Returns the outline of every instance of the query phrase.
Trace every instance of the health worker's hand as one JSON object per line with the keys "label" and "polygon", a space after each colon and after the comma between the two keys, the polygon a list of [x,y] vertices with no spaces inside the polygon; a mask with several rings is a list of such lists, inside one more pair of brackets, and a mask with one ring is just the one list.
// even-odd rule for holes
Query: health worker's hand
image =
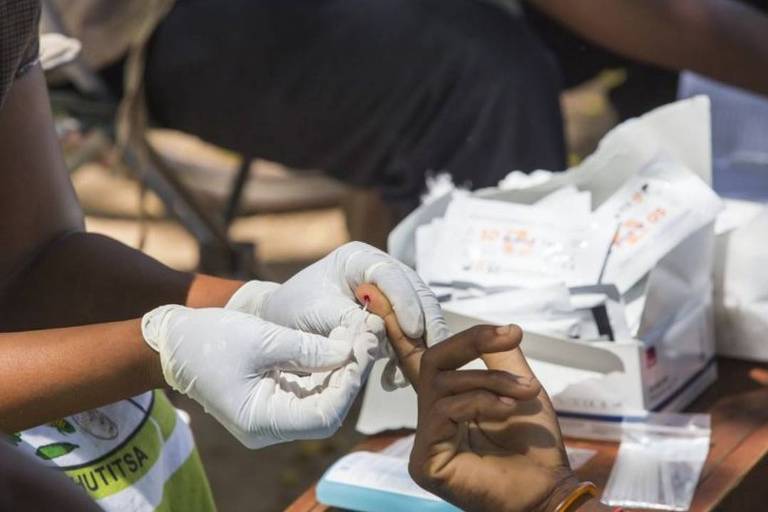
{"label": "health worker's hand", "polygon": [[338,430],[360,388],[366,370],[374,359],[379,342],[374,334],[340,325],[325,337],[280,326],[249,314],[218,308],[194,309],[173,305],[159,307],[142,318],[142,332],[147,343],[159,353],[164,377],[170,386],[196,400],[240,441],[249,448],[258,448],[286,441],[328,437]]}
{"label": "health worker's hand", "polygon": [[[282,285],[255,281],[248,282],[232,296],[226,308],[252,314],[276,324],[321,335],[327,335],[338,325],[360,325],[383,340],[386,331],[380,318],[364,313],[355,297],[354,290],[362,283],[374,283],[388,299],[399,324],[407,335],[414,338],[426,338],[429,346],[447,337],[449,333],[436,297],[414,271],[381,251],[361,242],[350,242],[335,250],[324,258],[301,271]],[[385,373],[384,387],[407,384],[403,378],[395,375],[396,365],[392,364]],[[382,355],[392,355],[389,343],[382,343]]]}

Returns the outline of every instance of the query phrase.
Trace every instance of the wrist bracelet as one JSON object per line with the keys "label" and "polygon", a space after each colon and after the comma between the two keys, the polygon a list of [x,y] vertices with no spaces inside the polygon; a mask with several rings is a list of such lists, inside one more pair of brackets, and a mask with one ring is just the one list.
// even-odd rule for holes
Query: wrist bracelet
{"label": "wrist bracelet", "polygon": [[587,481],[588,482],[583,482],[577,485],[575,489],[556,507],[555,512],[571,512],[579,508],[574,506],[580,499],[586,496],[593,497],[597,497],[597,488],[595,484]]}

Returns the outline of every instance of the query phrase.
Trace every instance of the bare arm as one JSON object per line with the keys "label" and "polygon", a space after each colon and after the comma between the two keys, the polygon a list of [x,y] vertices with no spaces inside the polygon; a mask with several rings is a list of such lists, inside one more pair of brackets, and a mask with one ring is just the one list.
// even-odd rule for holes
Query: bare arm
{"label": "bare arm", "polygon": [[[166,385],[158,356],[143,340],[139,318],[128,320],[65,328],[0,333],[0,431],[14,432],[77,412],[100,406]],[[196,276],[189,291],[187,305],[194,307],[223,306],[241,283],[204,276]]]}
{"label": "bare arm", "polygon": [[0,430],[15,431],[124,398],[164,385],[158,357],[142,340],[138,317],[160,304],[179,303],[195,307],[223,305],[240,283],[174,271],[139,252],[106,237],[84,233],[82,215],[62,160],[53,128],[44,80],[40,69],[29,72],[12,86],[0,116],[0,318]]}
{"label": "bare arm", "polygon": [[623,55],[674,70],[690,69],[718,80],[768,95],[768,16],[755,9],[732,0],[529,0],[533,5],[585,38]]}
{"label": "bare arm", "polygon": [[192,307],[223,306],[242,282],[176,271],[165,266],[146,255],[108,237],[92,233],[70,232],[43,246],[0,293],[0,332],[59,327],[66,327],[136,318],[161,304],[182,304]]}
{"label": "bare arm", "polygon": [[80,411],[110,403],[164,385],[158,356],[142,339],[139,319],[120,322],[68,328],[0,334],[0,430],[14,432]]}

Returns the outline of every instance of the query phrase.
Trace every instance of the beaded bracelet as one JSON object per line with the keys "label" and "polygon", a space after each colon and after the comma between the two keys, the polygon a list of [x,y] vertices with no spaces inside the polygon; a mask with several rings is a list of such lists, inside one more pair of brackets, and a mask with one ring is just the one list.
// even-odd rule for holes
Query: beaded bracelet
{"label": "beaded bracelet", "polygon": [[577,509],[571,508],[584,496],[597,497],[597,488],[595,484],[591,482],[582,482],[573,490],[569,496],[568,496],[556,507],[555,512],[570,512]]}

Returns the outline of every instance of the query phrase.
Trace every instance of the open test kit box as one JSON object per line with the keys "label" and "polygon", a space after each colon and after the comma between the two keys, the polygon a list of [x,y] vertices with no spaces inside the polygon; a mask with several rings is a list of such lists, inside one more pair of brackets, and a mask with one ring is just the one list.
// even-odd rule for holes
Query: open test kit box
{"label": "open test kit box", "polygon": [[[533,370],[548,392],[557,411],[565,436],[610,440],[620,439],[622,421],[641,421],[648,412],[680,411],[717,378],[711,301],[707,295],[691,295],[675,313],[651,326],[643,338],[614,341],[578,341],[561,339],[531,332],[525,332],[522,348]],[[446,319],[454,333],[482,322],[474,318],[446,312]],[[697,238],[679,246],[682,251],[688,243],[703,241],[708,233],[698,233]]]}
{"label": "open test kit box", "polygon": [[[611,341],[597,341],[562,339],[533,332],[525,332],[522,348],[534,371],[549,394],[558,413],[564,434],[568,436],[612,440],[620,439],[622,422],[641,421],[649,412],[680,411],[717,378],[712,300],[713,226],[709,224],[686,238],[660,260],[644,280],[624,295],[628,309],[641,316],[636,338]],[[606,200],[627,178],[645,166],[663,160],[681,164],[710,184],[711,177],[709,101],[702,96],[660,108],[640,118],[623,123],[604,138],[596,152],[577,167],[556,175],[546,183],[522,190],[487,189],[472,193],[478,197],[529,204],[568,184],[591,192],[595,206]],[[416,397],[411,387],[386,393],[378,382],[384,363],[378,362],[368,382],[357,429],[366,434],[416,426]],[[415,228],[444,214],[450,198],[441,198],[418,209],[399,225],[390,238],[390,253],[407,263],[413,264]],[[456,332],[483,322],[480,318],[445,312],[449,327]]]}

